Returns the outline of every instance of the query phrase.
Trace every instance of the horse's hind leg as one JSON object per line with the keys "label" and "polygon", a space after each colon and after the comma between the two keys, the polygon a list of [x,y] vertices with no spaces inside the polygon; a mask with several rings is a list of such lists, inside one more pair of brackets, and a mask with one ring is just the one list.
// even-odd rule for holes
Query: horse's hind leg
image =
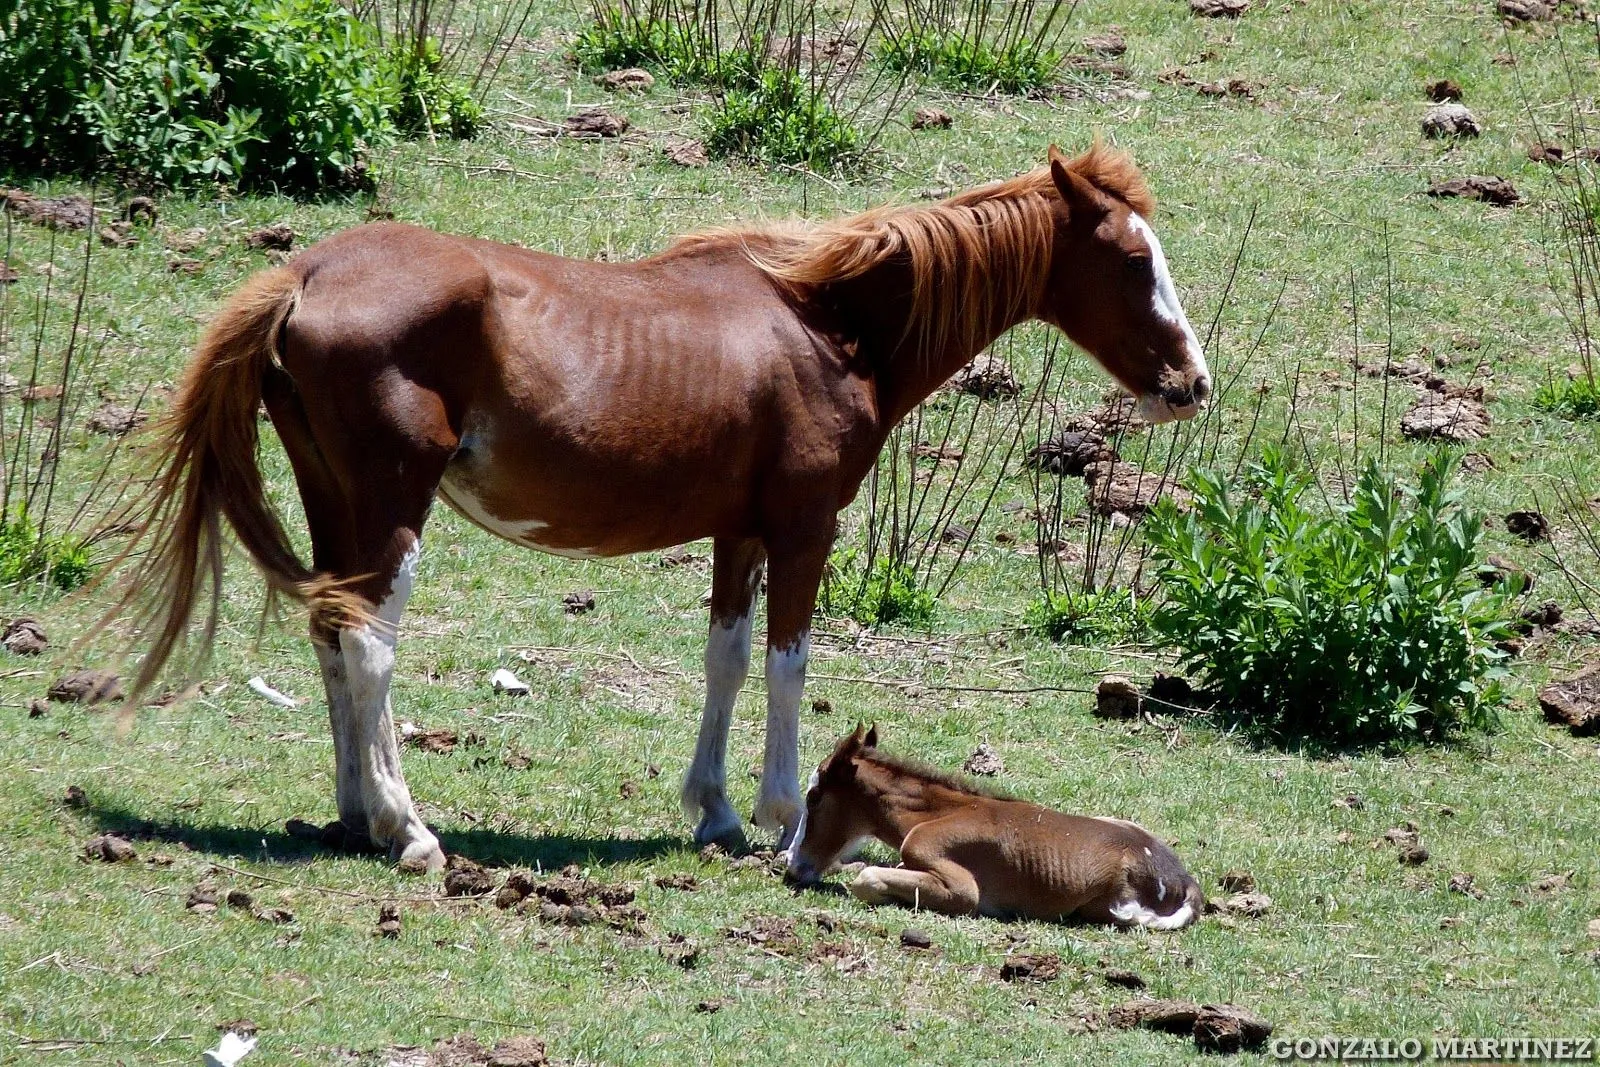
{"label": "horse's hind leg", "polygon": [[[313,603],[312,634],[328,695],[336,770],[336,792],[340,819],[350,836],[384,847],[407,869],[436,870],[445,862],[439,842],[419,817],[402,774],[389,700],[399,621],[415,579],[423,524],[450,452],[448,447],[404,435],[378,411],[350,409],[316,419],[284,380],[275,380],[264,396],[296,474],[312,539],[314,567],[340,581],[370,606],[371,619],[357,627]],[[330,388],[312,393],[318,397],[348,396]],[[367,434],[352,440],[348,427],[365,426]]]}
{"label": "horse's hind leg", "polygon": [[739,692],[748,674],[751,646],[751,622],[765,554],[758,540],[720,540],[715,541],[710,628],[705,656],[706,696],[694,759],[686,775],[682,791],[682,801],[687,817],[698,820],[694,836],[696,844],[716,843],[740,850],[746,845],[739,817],[726,796],[726,748],[731,719]]}

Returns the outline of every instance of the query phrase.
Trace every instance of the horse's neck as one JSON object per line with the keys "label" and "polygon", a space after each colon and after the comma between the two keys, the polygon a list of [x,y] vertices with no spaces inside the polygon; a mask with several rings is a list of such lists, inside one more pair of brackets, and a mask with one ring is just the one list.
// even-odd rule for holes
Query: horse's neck
{"label": "horse's neck", "polygon": [[868,787],[873,794],[879,810],[877,837],[889,846],[898,849],[906,837],[917,825],[943,816],[970,803],[971,798],[941,783],[932,782],[899,772],[892,773],[880,770]]}
{"label": "horse's neck", "polygon": [[[980,271],[960,262],[937,270],[924,286],[938,297],[918,302],[911,267],[904,261],[886,261],[847,285],[847,313],[854,322],[874,371],[884,429],[891,427],[916,407],[976,355],[1012,327],[1038,315],[1030,299],[1022,298],[1014,280],[1044,269],[1044,264],[1020,261],[991,265]],[[963,310],[955,320],[956,328],[940,331],[932,320],[947,308],[943,302],[954,303],[986,286],[1007,291],[994,293],[983,309]]]}

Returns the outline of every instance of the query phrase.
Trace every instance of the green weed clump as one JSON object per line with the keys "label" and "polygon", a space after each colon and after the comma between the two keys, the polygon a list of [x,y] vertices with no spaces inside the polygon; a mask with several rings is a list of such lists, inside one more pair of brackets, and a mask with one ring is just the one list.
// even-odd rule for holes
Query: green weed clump
{"label": "green weed clump", "polygon": [[1591,420],[1600,419],[1600,385],[1585,376],[1570,380],[1552,378],[1540,385],[1533,397],[1534,406],[1539,409],[1571,420]]}
{"label": "green weed clump", "polygon": [[889,70],[920,74],[955,88],[985,92],[993,90],[1013,95],[1042,92],[1054,85],[1062,56],[1057,52],[1022,38],[996,47],[975,38],[923,29],[887,38],[878,52],[878,61]]}
{"label": "green weed clump", "polygon": [[729,89],[707,114],[705,144],[710,155],[745,158],[769,164],[796,164],[819,169],[848,163],[860,155],[862,138],[857,127],[834,110],[822,91],[793,70],[774,68],[763,71],[752,87]]}
{"label": "green weed clump", "polygon": [[32,524],[24,512],[13,519],[0,521],[0,587],[38,580],[45,580],[62,590],[72,590],[83,584],[92,572],[88,548],[81,540],[68,536],[51,536],[43,534]]}
{"label": "green weed clump", "polygon": [[1152,601],[1135,597],[1132,589],[1111,589],[1097,592],[1087,590],[1067,595],[1048,594],[1030,605],[1024,615],[1024,625],[1060,644],[1104,644],[1138,642],[1147,638],[1153,607]]}
{"label": "green weed clump", "polygon": [[876,559],[863,573],[858,550],[852,549],[835,555],[830,561],[830,579],[823,587],[818,605],[824,614],[847,616],[866,626],[895,623],[916,627],[931,625],[939,604],[933,593],[922,587],[913,568],[905,563],[895,563],[887,558]]}
{"label": "green weed clump", "polygon": [[1223,714],[1265,739],[1324,747],[1397,747],[1493,726],[1503,672],[1495,642],[1510,636],[1507,599],[1521,590],[1486,591],[1476,578],[1482,517],[1459,507],[1459,494],[1450,488],[1455,459],[1444,452],[1424,463],[1416,487],[1404,486],[1369,462],[1349,503],[1319,510],[1310,505],[1314,477],[1294,468],[1284,452],[1273,447],[1251,466],[1242,486],[1216,471],[1198,470],[1187,480],[1195,502],[1188,513],[1163,500],[1146,527],[1166,597],[1151,619],[1155,637],[1182,652],[1183,664],[1217,699]]}
{"label": "green weed clump", "polygon": [[368,154],[399,135],[429,127],[458,135],[472,132],[480,114],[468,95],[440,72],[437,45],[395,53],[384,50],[369,27],[336,0],[0,0],[0,142],[7,146],[8,165],[22,171],[50,174],[107,175],[128,183],[179,186],[205,181],[297,191],[366,186]]}

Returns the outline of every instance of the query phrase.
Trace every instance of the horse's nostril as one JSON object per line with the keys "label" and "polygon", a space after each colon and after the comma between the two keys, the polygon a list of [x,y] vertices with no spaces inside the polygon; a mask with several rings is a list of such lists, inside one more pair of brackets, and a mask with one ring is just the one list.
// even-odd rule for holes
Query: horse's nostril
{"label": "horse's nostril", "polygon": [[1209,376],[1200,376],[1195,381],[1192,387],[1193,396],[1196,402],[1203,402],[1210,395],[1212,388],[1212,384]]}

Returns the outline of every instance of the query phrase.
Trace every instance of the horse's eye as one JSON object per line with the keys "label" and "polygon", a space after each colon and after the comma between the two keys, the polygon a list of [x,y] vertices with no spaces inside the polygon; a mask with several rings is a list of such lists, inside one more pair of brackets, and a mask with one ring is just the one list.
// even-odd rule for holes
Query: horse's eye
{"label": "horse's eye", "polygon": [[1141,255],[1133,255],[1126,260],[1126,268],[1131,274],[1145,279],[1153,274],[1151,257]]}

